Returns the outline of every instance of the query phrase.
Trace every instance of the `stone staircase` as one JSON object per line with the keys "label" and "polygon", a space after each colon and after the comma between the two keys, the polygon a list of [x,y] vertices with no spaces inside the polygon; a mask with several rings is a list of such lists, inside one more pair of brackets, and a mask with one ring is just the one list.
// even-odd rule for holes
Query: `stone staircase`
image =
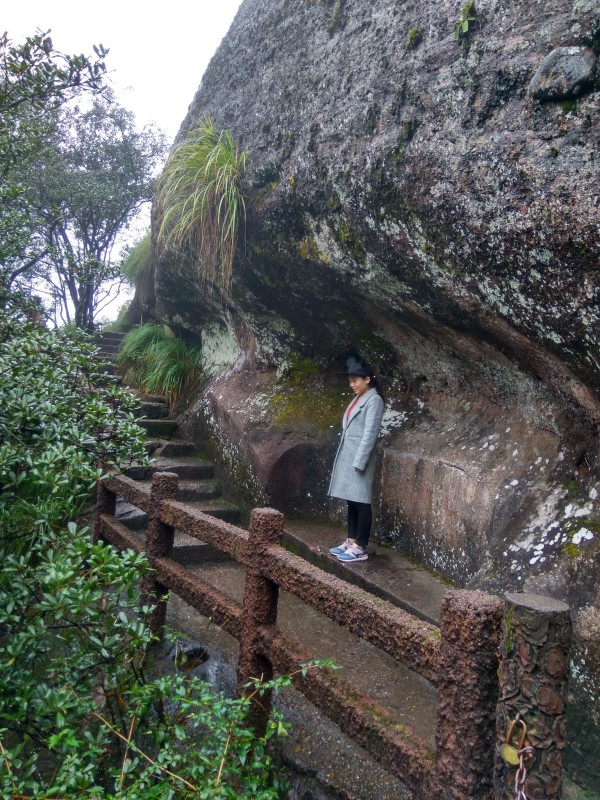
{"label": "stone staircase", "polygon": [[[177,435],[177,422],[169,417],[168,405],[164,397],[144,394],[137,389],[127,387],[138,401],[139,409],[137,423],[146,431],[148,438],[147,448],[151,461],[150,467],[134,464],[125,470],[125,474],[143,485],[150,486],[152,475],[159,471],[173,472],[181,477],[177,499],[201,511],[234,524],[239,524],[242,517],[239,507],[223,499],[220,483],[216,480],[214,464],[201,455],[193,442],[181,439]],[[106,373],[117,376],[114,360],[124,337],[123,333],[102,332],[98,339],[100,356],[106,363]],[[117,505],[117,517],[132,530],[143,536],[147,523],[147,517],[145,513],[119,498]],[[197,560],[204,547],[191,537],[176,532],[174,557],[189,563]]]}

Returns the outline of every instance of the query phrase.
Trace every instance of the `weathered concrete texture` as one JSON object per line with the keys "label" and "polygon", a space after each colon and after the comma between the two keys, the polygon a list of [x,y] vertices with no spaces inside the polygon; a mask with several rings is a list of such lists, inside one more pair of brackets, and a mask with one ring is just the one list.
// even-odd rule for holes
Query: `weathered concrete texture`
{"label": "weathered concrete texture", "polygon": [[[558,800],[562,797],[563,763],[567,732],[565,714],[569,653],[572,637],[572,627],[568,605],[552,599],[529,594],[510,593],[506,598],[507,609],[503,623],[500,674],[500,701],[497,720],[497,753],[507,740],[510,724],[513,720],[524,726],[516,744],[517,751],[530,745],[533,749],[525,762],[528,774],[524,789],[528,796]],[[494,784],[497,797],[508,799],[514,797],[515,765],[509,765],[501,757],[497,757]]]}
{"label": "weathered concrete texture", "polygon": [[[179,487],[179,477],[176,473],[160,472],[153,475],[151,480],[150,503],[145,548],[150,565],[154,567],[158,558],[169,558],[173,549],[175,529],[161,521],[162,506],[163,502],[175,498]],[[150,615],[149,624],[150,629],[154,635],[162,636],[166,617],[166,597],[168,590],[167,586],[161,581],[158,573],[153,570],[141,580],[141,606],[155,606]]]}
{"label": "weathered concrete texture", "polygon": [[497,654],[503,610],[501,599],[478,592],[450,592],[443,602],[441,612],[441,625],[442,637],[440,647],[436,741],[438,796],[447,800],[490,800],[494,797],[492,789],[493,749],[496,704],[498,696],[497,670],[498,666]]}

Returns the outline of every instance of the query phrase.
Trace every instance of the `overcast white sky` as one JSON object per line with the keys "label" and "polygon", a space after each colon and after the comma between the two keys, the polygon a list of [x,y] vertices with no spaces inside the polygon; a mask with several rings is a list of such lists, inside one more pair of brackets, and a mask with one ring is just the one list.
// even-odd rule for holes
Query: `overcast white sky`
{"label": "overcast white sky", "polygon": [[63,52],[93,54],[92,46],[100,43],[111,50],[107,60],[114,86],[118,89],[120,102],[134,113],[140,125],[152,120],[157,122],[171,142],[177,132],[198,87],[204,70],[234,18],[241,0],[169,0],[154,4],[137,0],[105,0],[101,3],[87,4],[74,0],[4,0],[0,14],[0,32],[7,31],[13,42],[20,43],[39,28],[45,31],[51,28],[54,45]]}
{"label": "overcast white sky", "polygon": [[[93,55],[93,45],[101,44],[110,49],[107,62],[112,84],[122,105],[133,112],[140,127],[153,120],[164,131],[170,144],[178,131],[210,60],[229,28],[242,0],[169,0],[154,4],[137,0],[104,0],[99,4],[86,4],[78,0],[3,0],[0,15],[0,33],[6,31],[13,43],[20,43],[39,29],[45,32],[50,29],[55,48],[65,53]],[[123,235],[122,243],[134,243],[148,226],[149,212],[147,208]],[[126,290],[100,315],[114,318],[119,307],[130,294]]]}

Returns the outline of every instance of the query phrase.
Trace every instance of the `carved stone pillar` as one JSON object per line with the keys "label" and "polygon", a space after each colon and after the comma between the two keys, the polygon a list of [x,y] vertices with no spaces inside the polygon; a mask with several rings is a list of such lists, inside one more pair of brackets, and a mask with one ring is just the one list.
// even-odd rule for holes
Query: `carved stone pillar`
{"label": "carved stone pillar", "polygon": [[[152,481],[146,540],[146,553],[151,564],[155,558],[171,556],[174,539],[174,529],[170,526],[163,523],[159,517],[161,503],[165,500],[176,498],[179,484],[179,477],[176,473],[158,472],[152,476]],[[141,589],[142,603],[156,605],[150,616],[148,623],[152,633],[160,637],[163,633],[166,618],[167,602],[163,599],[168,589],[160,582],[155,574],[151,573],[143,578]]]}
{"label": "carved stone pillar", "polygon": [[[516,767],[506,763],[499,752],[505,742],[509,725],[518,716],[526,725],[525,744],[531,745],[535,751],[532,758],[525,761],[527,779],[524,787],[528,800],[560,800],[562,795],[563,759],[566,736],[565,710],[566,706],[569,653],[572,635],[572,629],[569,606],[548,597],[529,594],[507,594],[501,647],[500,690],[497,719],[497,740],[494,784],[497,800],[513,799]],[[517,737],[522,726],[520,721],[516,729]]]}

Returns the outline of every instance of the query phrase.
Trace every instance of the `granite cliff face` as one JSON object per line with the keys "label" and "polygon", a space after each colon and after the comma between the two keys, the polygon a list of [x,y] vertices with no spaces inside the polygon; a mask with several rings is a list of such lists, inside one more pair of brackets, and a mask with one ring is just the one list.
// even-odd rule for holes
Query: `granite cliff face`
{"label": "granite cliff face", "polygon": [[[567,600],[577,611],[579,638],[574,662],[581,672],[576,702],[585,705],[600,683],[589,664],[600,651],[597,572],[599,562],[600,284],[600,3],[596,0],[530,2],[477,0],[468,29],[457,43],[454,29],[462,14],[460,3],[338,0],[246,0],[202,80],[181,131],[208,114],[249,151],[247,235],[239,250],[231,298],[204,295],[186,257],[157,262],[155,312],[202,342],[206,383],[184,425],[213,446],[238,493],[249,501],[267,501],[287,512],[340,515],[324,494],[346,388],[339,374],[349,353],[369,357],[382,376],[389,405],[379,452],[376,535],[464,585],[500,590],[526,588]],[[599,782],[582,757],[574,770],[582,779]],[[600,710],[585,721],[600,730]]]}

